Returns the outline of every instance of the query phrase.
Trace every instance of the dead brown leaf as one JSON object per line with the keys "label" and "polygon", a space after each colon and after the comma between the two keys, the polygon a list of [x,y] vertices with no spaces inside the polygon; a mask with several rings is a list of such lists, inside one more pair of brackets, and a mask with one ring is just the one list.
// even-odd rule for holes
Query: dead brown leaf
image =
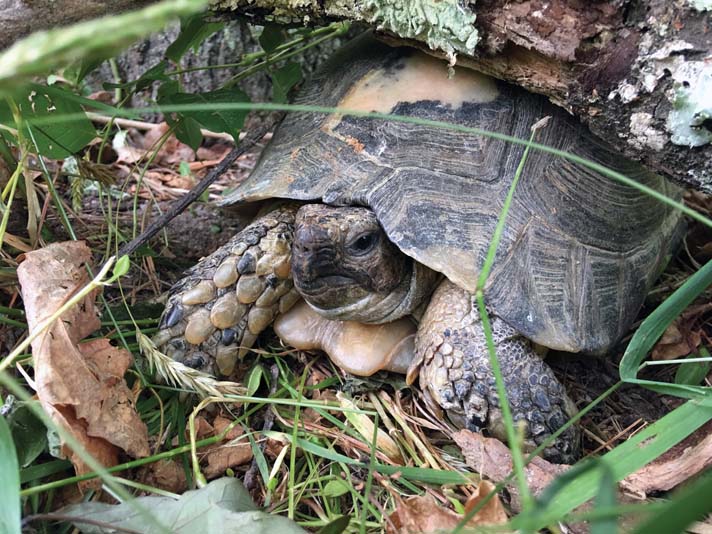
{"label": "dead brown leaf", "polygon": [[137,147],[133,145],[129,136],[127,135],[118,135],[114,137],[112,144],[112,148],[116,154],[116,163],[134,164],[140,161],[147,156],[147,151],[141,147]]}
{"label": "dead brown leaf", "polygon": [[667,491],[688,480],[712,465],[712,429],[711,425],[706,425],[651,463],[621,481],[620,486],[625,492],[639,499],[645,499],[648,494],[657,491]]}
{"label": "dead brown leaf", "polygon": [[[440,505],[431,494],[421,495],[402,500],[398,496],[396,510],[390,517],[388,532],[392,533],[427,534],[452,531],[462,520],[464,516]],[[468,528],[486,525],[501,524],[507,522],[507,514],[498,496],[494,495],[466,524]],[[465,506],[466,513],[471,510],[486,496],[494,490],[494,486],[486,481],[481,481],[474,495],[469,499]],[[390,528],[390,523],[397,529]]]}
{"label": "dead brown leaf", "polygon": [[184,468],[175,460],[165,459],[148,465],[143,468],[139,476],[140,480],[145,484],[150,486],[160,488],[178,494],[182,494],[187,488],[187,481]]}
{"label": "dead brown leaf", "polygon": [[[189,163],[195,160],[196,155],[192,148],[178,140],[175,136],[171,134],[162,145],[158,151],[154,160],[154,164],[174,165],[184,161]],[[158,146],[160,138],[167,133],[170,128],[167,123],[161,122],[158,126],[147,131],[143,139],[143,148],[147,151],[153,151]]]}
{"label": "dead brown leaf", "polygon": [[232,144],[229,145],[221,143],[216,143],[208,147],[199,147],[197,151],[197,158],[201,161],[220,161],[232,150],[233,146]]}
{"label": "dead brown leaf", "polygon": [[693,332],[681,325],[679,320],[669,325],[652,351],[652,360],[669,360],[687,356],[699,346],[701,339],[699,332]]}
{"label": "dead brown leaf", "polygon": [[[68,311],[51,326],[33,340],[32,347],[37,395],[43,407],[52,418],[66,429],[104,466],[116,465],[120,449],[133,457],[143,457],[149,454],[147,429],[135,411],[131,393],[122,377],[132,362],[130,353],[112,346],[105,338],[79,344],[81,340],[100,327],[94,300],[97,294],[92,294]],[[56,311],[80,288],[88,282],[86,267],[92,257],[84,242],[65,242],[52,245],[26,254],[18,272],[30,332]],[[73,451],[63,444],[63,452],[73,463],[78,474],[89,472],[89,468]],[[96,485],[98,480],[85,485]]]}
{"label": "dead brown leaf", "polygon": [[[512,470],[513,465],[510,451],[506,445],[494,438],[487,438],[477,433],[464,429],[452,434],[453,439],[461,449],[468,466],[490,480],[497,482],[504,480]],[[569,465],[553,464],[539,457],[535,457],[530,464],[526,466],[525,471],[529,488],[534,495],[538,495],[559,475],[568,469]],[[508,484],[507,488],[512,498],[512,509],[517,512],[521,510],[521,501],[518,489],[515,484]]]}
{"label": "dead brown leaf", "polygon": [[[228,431],[222,442],[210,445],[199,450],[200,461],[204,465],[203,474],[209,479],[222,475],[226,470],[246,463],[253,458],[252,449],[249,441],[239,438],[245,433],[240,425],[236,425]],[[233,421],[218,415],[211,424],[201,415],[195,418],[196,435],[197,439],[202,439],[222,433]]]}

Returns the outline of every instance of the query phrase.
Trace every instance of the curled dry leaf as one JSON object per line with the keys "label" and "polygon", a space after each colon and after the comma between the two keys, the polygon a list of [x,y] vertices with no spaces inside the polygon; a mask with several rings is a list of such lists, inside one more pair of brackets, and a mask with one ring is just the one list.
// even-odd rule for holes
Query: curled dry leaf
{"label": "curled dry leaf", "polygon": [[668,360],[675,359],[686,356],[697,349],[701,341],[700,333],[690,331],[678,320],[669,325],[652,351],[652,360]]}
{"label": "curled dry leaf", "polygon": [[[421,495],[402,500],[398,496],[396,510],[390,517],[394,529],[389,527],[388,532],[394,534],[398,533],[421,534],[433,534],[441,532],[450,532],[463,520],[463,515],[448,509],[439,504],[431,494]],[[470,528],[486,525],[502,524],[507,521],[507,514],[498,496],[494,495],[465,525]],[[486,496],[493,491],[494,486],[486,481],[481,481],[475,493],[467,502],[465,506],[466,513],[471,510]]]}
{"label": "curled dry leaf", "polygon": [[183,161],[188,162],[194,161],[196,154],[189,146],[181,142],[172,133],[161,145],[161,138],[169,131],[170,127],[165,121],[153,128],[147,132],[142,141],[144,151],[153,151],[156,147],[160,147],[154,159],[155,163],[169,166],[177,164]]}
{"label": "curled dry leaf", "polygon": [[[495,438],[487,438],[477,433],[464,429],[453,434],[453,438],[462,451],[468,466],[490,480],[497,482],[504,480],[512,470],[513,465],[511,454],[507,446]],[[529,488],[534,495],[538,495],[560,474],[567,470],[570,466],[561,464],[553,464],[539,457],[535,457],[531,463],[525,467],[525,471]],[[517,512],[521,510],[521,502],[519,492],[515,484],[508,484],[507,488],[512,498],[512,508]]]}
{"label": "curled dry leaf", "polygon": [[[67,311],[48,328],[33,340],[32,347],[37,395],[43,407],[53,420],[69,431],[103,466],[116,465],[121,449],[134,458],[149,455],[147,429],[134,409],[131,392],[122,378],[133,360],[129,352],[112,346],[107,339],[97,339],[80,344],[81,340],[99,328],[100,324],[94,302],[95,292]],[[31,332],[61,307],[74,293],[88,282],[86,266],[90,260],[90,251],[83,242],[66,242],[56,244],[28,253],[18,270],[28,324]],[[89,468],[74,451],[63,445],[63,451],[73,463],[78,474],[89,472]]]}
{"label": "curled dry leaf", "polygon": [[[243,438],[244,431],[240,425],[236,425],[228,431],[223,441],[200,449],[199,454],[201,462],[204,466],[203,473],[208,480],[224,474],[227,469],[242,465],[252,460],[253,455],[251,446],[249,441]],[[202,417],[196,417],[196,436],[201,439],[219,434],[225,430],[233,421],[218,415],[211,424]]]}
{"label": "curled dry leaf", "polygon": [[171,459],[165,459],[149,464],[140,470],[139,475],[139,479],[142,483],[152,487],[155,487],[178,494],[182,494],[187,488],[187,481],[185,471],[182,465],[176,461]]}
{"label": "curled dry leaf", "polygon": [[708,424],[700,429],[651,463],[621,481],[620,486],[627,494],[639,499],[644,499],[652,492],[669,490],[712,466],[712,425]]}

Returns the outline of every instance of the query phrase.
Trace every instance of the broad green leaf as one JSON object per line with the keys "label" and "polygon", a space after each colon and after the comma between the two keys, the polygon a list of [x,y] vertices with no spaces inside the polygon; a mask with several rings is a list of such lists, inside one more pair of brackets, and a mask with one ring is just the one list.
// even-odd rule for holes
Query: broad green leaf
{"label": "broad green leaf", "polygon": [[135,83],[137,92],[147,88],[155,82],[155,81],[168,80],[168,77],[164,74],[168,66],[167,62],[163,60],[145,72],[137,79]]}
{"label": "broad green leaf", "polygon": [[17,454],[18,462],[20,466],[24,468],[31,464],[47,447],[46,430],[45,426],[34,414],[27,403],[19,401],[14,404],[11,412],[6,416]]}
{"label": "broad green leaf", "polygon": [[658,392],[688,398],[695,398],[701,396],[712,397],[712,393],[708,387],[657,382],[636,378],[642,361],[672,321],[699,295],[712,284],[712,261],[709,261],[649,315],[639,327],[628,345],[620,364],[619,370],[621,381],[638,384]]}
{"label": "broad green leaf", "polygon": [[0,124],[10,127],[14,128],[15,124],[12,112],[9,105],[6,100],[0,98]]}
{"label": "broad green leaf", "polygon": [[210,92],[192,94],[184,93],[177,93],[165,96],[160,104],[175,105],[184,105],[197,104],[203,106],[201,110],[191,111],[181,111],[178,115],[192,118],[207,129],[216,132],[224,132],[230,134],[237,140],[248,110],[229,110],[225,109],[205,110],[205,106],[213,104],[220,104],[240,102],[249,102],[248,96],[239,88],[229,88]]}
{"label": "broad green leaf", "polygon": [[258,39],[261,47],[264,51],[269,53],[274,51],[277,47],[285,41],[286,37],[286,33],[284,27],[280,25],[267,23],[264,27]]}
{"label": "broad green leaf", "polygon": [[64,77],[75,85],[80,84],[88,74],[97,68],[104,60],[101,58],[85,58],[73,63],[64,69],[63,73]]}
{"label": "broad green leaf", "polygon": [[10,430],[4,417],[0,416],[0,479],[3,483],[0,483],[0,531],[4,534],[21,534],[21,521],[19,468],[15,448]]}
{"label": "broad green leaf", "polygon": [[291,88],[302,80],[302,73],[301,66],[294,62],[288,62],[285,65],[271,73],[272,83],[272,97],[274,102],[281,103],[286,103],[288,94]]}
{"label": "broad green leaf", "polygon": [[129,271],[130,267],[130,259],[128,255],[123,255],[117,260],[114,266],[112,276],[113,279],[118,279],[119,277],[123,276]]}
{"label": "broad green leaf", "polygon": [[335,498],[346,494],[350,492],[350,487],[348,483],[344,480],[339,478],[339,479],[330,480],[324,487],[322,493],[323,497]]}
{"label": "broad green leaf", "polygon": [[9,146],[13,145],[17,145],[17,140],[8,132],[0,128],[0,156],[7,164],[10,169],[15,165],[15,158],[13,153]]}
{"label": "broad green leaf", "polygon": [[258,389],[261,383],[262,379],[265,374],[263,366],[257,363],[250,372],[246,381],[246,386],[247,390],[246,395],[249,396],[253,396]]}
{"label": "broad green leaf", "polygon": [[[137,498],[135,502],[150,510],[154,518],[174,534],[190,534],[208,532],[227,534],[305,534],[304,530],[288,518],[263,512],[256,508],[244,486],[235,478],[225,477],[213,481],[202,489],[186,492],[177,500],[167,497],[150,496]],[[87,502],[63,508],[61,513],[75,517],[72,522],[85,533],[107,533],[122,529],[132,529],[147,534],[152,534],[160,532],[146,524],[145,518],[128,502],[118,505],[111,505],[95,502]],[[82,523],[81,518],[101,523],[105,526]]]}
{"label": "broad green leaf", "polygon": [[191,117],[183,116],[174,122],[166,117],[167,122],[174,127],[174,133],[177,139],[190,147],[195,151],[199,148],[203,140],[203,137],[199,123]]}
{"label": "broad green leaf", "polygon": [[[710,371],[711,364],[708,360],[707,362],[697,362],[681,363],[677,370],[674,381],[676,384],[697,385],[701,384]],[[690,354],[687,358],[705,357],[709,357],[709,352],[703,347],[699,350],[699,354]]]}
{"label": "broad green leaf", "polygon": [[328,524],[321,528],[318,532],[318,534],[340,534],[345,531],[349,524],[351,519],[349,515],[342,515]]}
{"label": "broad green leaf", "polygon": [[176,80],[168,79],[163,82],[159,87],[157,91],[157,99],[159,103],[163,103],[164,100],[172,95],[177,94],[180,90],[180,83]]}
{"label": "broad green leaf", "polygon": [[50,119],[54,116],[69,114],[78,114],[73,120],[55,123],[45,122],[40,125],[23,125],[23,132],[28,139],[33,139],[36,143],[38,152],[43,156],[53,159],[63,159],[75,153],[85,147],[96,135],[96,131],[78,103],[64,96],[67,91],[54,89],[51,95],[43,90],[38,84],[33,91],[17,102],[23,119],[28,122],[34,119]]}
{"label": "broad green leaf", "polygon": [[0,91],[18,86],[31,76],[49,72],[69,63],[83,59],[91,59],[111,57],[139,38],[161,29],[176,16],[187,15],[201,11],[207,4],[207,0],[170,0],[151,5],[141,10],[84,22],[51,30],[36,32],[0,53]]}
{"label": "broad green leaf", "polygon": [[188,17],[181,20],[181,30],[177,38],[167,49],[165,53],[166,57],[177,63],[192,46],[195,50],[207,37],[220,30],[224,27],[224,23],[220,22],[210,22],[206,21],[203,14],[199,13]]}
{"label": "broad green leaf", "polygon": [[189,163],[185,161],[181,161],[179,164],[179,174],[184,177],[188,177],[192,175],[191,171]]}

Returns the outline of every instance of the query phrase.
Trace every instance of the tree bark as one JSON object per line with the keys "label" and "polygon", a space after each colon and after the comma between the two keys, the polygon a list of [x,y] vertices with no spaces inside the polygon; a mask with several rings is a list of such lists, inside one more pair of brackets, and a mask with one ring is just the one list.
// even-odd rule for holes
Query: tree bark
{"label": "tree bark", "polygon": [[66,25],[88,19],[111,14],[116,14],[131,9],[136,9],[153,3],[157,0],[0,0],[0,50],[5,49],[17,40],[33,32]]}
{"label": "tree bark", "polygon": [[[382,37],[393,44],[408,44],[545,95],[581,119],[598,136],[608,140],[629,156],[685,186],[712,193],[712,19],[708,0],[480,0],[463,4],[444,0],[316,0],[298,2],[291,0],[215,0],[219,9],[290,23],[308,20],[310,24],[342,19],[362,21],[379,29]],[[457,6],[458,13],[449,12],[448,7]]]}
{"label": "tree bark", "polygon": [[[335,20],[355,20],[379,29],[383,38],[394,44],[409,44],[545,95],[580,118],[594,133],[618,146],[622,152],[684,185],[712,193],[712,19],[708,0],[479,0],[475,3],[452,0],[213,0],[213,7],[227,16],[238,14],[260,21],[271,20],[287,24],[314,25]],[[113,2],[73,0],[0,0],[0,48],[15,39],[37,20],[52,21],[52,13],[64,13],[59,23],[146,3],[139,0]]]}

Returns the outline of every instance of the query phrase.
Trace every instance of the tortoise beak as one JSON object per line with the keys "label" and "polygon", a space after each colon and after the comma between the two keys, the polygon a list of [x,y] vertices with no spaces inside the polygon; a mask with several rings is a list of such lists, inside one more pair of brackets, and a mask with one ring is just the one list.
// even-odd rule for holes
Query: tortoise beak
{"label": "tortoise beak", "polygon": [[335,246],[327,231],[317,225],[304,224],[297,227],[292,248],[292,272],[295,284],[299,290],[308,293],[312,290],[323,285],[323,279],[334,274],[337,257]]}

